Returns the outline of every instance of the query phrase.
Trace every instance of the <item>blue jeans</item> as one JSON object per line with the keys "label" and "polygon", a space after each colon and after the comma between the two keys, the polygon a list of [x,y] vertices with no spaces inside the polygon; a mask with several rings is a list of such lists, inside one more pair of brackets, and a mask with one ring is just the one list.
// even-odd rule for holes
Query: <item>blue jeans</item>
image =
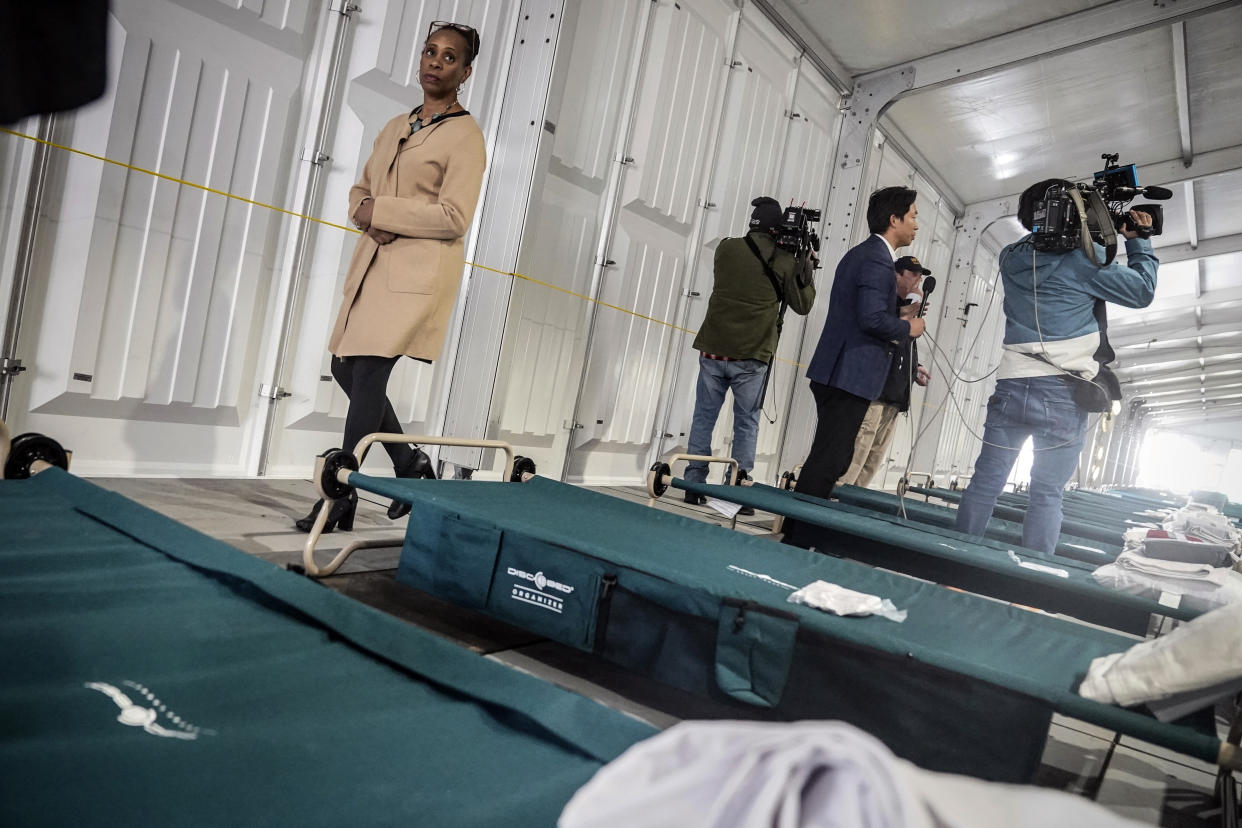
{"label": "blue jeans", "polygon": [[[700,355],[695,407],[688,442],[688,453],[696,455],[712,455],[711,439],[719,411],[723,403],[726,391],[731,389],[733,393],[733,434],[732,457],[738,462],[740,470],[751,470],[754,464],[760,409],[760,397],[768,364],[759,360],[738,360],[728,361],[709,359]],[[691,462],[687,468],[683,478],[689,481],[705,482],[707,475],[707,463]]]}
{"label": "blue jeans", "polygon": [[1033,437],[1034,453],[1027,510],[1023,522],[1023,546],[1051,553],[1058,542],[1063,515],[1062,506],[1063,488],[1078,466],[1087,423],[1087,412],[1073,402],[1071,386],[1058,376],[999,380],[988,404],[982,447],[975,464],[974,473],[958,507],[957,530],[976,536],[983,535],[997,499],[1027,437]]}

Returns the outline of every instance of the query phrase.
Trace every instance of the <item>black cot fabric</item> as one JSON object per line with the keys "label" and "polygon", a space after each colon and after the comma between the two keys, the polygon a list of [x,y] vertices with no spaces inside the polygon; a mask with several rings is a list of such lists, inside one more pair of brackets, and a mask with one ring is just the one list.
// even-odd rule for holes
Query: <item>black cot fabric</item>
{"label": "black cot fabric", "polygon": [[[579,647],[683,689],[732,704],[738,715],[759,718],[839,718],[866,728],[899,754],[930,768],[1001,780],[1025,780],[1038,762],[1051,712],[1057,711],[1213,762],[1220,740],[1194,727],[1162,724],[1147,714],[1090,702],[1075,692],[1092,658],[1130,648],[1135,639],[849,561],[819,555],[539,477],[526,483],[396,480],[353,473],[353,486],[413,504],[398,579],[434,593],[437,582],[449,581],[477,607],[531,631]],[[878,617],[841,617],[787,602],[791,590],[819,579],[889,599],[909,614],[902,624]],[[474,525],[485,551],[476,551],[459,524]]]}
{"label": "black cot fabric", "polygon": [[552,825],[569,797],[605,763],[655,730],[634,719],[491,661],[186,528],[122,498],[53,469],[26,481],[0,481],[0,650],[4,655],[0,700],[0,825],[317,826],[414,826]]}

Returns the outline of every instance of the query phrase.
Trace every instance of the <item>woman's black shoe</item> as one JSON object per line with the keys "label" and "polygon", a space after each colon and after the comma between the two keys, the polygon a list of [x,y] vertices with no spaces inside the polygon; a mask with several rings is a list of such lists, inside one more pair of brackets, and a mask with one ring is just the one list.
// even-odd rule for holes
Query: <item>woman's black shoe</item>
{"label": "woman's black shoe", "polygon": [[[403,468],[396,471],[396,477],[412,479],[437,479],[428,455],[416,446],[413,455]],[[402,501],[393,500],[386,513],[391,520],[397,520],[411,512],[411,505]]]}
{"label": "woman's black shoe", "polygon": [[[348,497],[335,502],[322,530],[323,534],[332,533],[338,526],[343,532],[352,530],[357,504],[357,494],[355,490],[351,490]],[[309,533],[312,529],[325,501],[321,499],[316,501],[310,513],[306,516],[295,521],[295,527],[300,531]]]}

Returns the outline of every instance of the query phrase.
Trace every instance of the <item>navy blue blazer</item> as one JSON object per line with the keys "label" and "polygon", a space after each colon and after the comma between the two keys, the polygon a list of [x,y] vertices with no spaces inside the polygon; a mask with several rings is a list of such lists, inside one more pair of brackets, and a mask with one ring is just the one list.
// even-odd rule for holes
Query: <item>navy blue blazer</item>
{"label": "navy blue blazer", "polygon": [[873,234],[864,241],[847,252],[836,268],[825,325],[806,374],[810,380],[874,401],[884,388],[895,346],[909,336],[910,325],[896,314],[896,277],[893,259],[884,240]]}

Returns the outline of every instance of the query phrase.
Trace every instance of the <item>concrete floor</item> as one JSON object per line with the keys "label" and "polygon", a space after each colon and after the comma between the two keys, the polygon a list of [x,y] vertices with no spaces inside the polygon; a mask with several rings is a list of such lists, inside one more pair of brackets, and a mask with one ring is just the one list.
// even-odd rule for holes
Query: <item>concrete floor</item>
{"label": "concrete floor", "polygon": [[[714,714],[711,703],[614,667],[590,655],[540,638],[395,582],[400,540],[406,519],[394,523],[386,517],[387,501],[362,492],[353,532],[324,535],[317,558],[323,564],[346,543],[359,537],[392,538],[394,547],[360,550],[323,583],[331,588],[510,666],[523,670],[664,728],[690,715],[700,718]],[[1214,768],[1125,736],[1120,741],[1101,780],[1099,775],[1114,734],[1089,724],[1056,716],[1050,730],[1036,784],[1094,797],[1101,804],[1122,815],[1155,825],[1183,828],[1218,825],[1219,811],[1213,804]],[[308,511],[314,490],[307,481],[271,480],[97,478],[93,481],[244,551],[282,566],[301,563],[305,535],[293,530],[293,520]],[[656,507],[727,525],[728,520],[708,507],[691,507],[669,494]],[[739,529],[755,534],[769,534],[771,516],[741,518]],[[610,488],[607,493],[641,502],[647,498],[640,488]]]}

